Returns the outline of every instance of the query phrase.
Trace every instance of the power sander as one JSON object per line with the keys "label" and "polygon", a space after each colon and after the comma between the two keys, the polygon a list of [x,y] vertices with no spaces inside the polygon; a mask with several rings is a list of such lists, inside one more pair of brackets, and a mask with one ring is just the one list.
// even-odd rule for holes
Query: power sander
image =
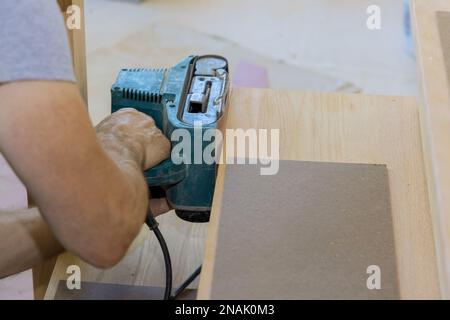
{"label": "power sander", "polygon": [[[221,56],[211,55],[198,56],[192,55],[184,59],[172,68],[164,69],[130,68],[121,70],[111,90],[112,100],[112,113],[122,108],[134,108],[152,117],[155,121],[156,125],[170,141],[175,129],[186,129],[190,134],[191,155],[194,155],[194,140],[194,130],[200,130],[201,138],[207,129],[217,129],[225,111],[229,85],[228,61]],[[152,196],[160,197],[165,196],[180,218],[193,222],[209,222],[218,164],[192,161],[180,161],[174,158],[187,156],[172,154],[171,158],[144,172]],[[212,142],[201,139],[202,152]],[[176,144],[172,140],[172,148]]]}

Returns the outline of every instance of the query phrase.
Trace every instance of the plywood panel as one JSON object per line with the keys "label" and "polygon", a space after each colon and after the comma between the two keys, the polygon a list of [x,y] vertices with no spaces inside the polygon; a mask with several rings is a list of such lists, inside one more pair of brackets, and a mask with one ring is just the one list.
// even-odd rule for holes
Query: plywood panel
{"label": "plywood panel", "polygon": [[68,17],[73,13],[67,11],[69,7],[73,5],[78,7],[80,10],[80,29],[67,29],[70,47],[71,47],[75,75],[77,80],[80,91],[86,103],[87,103],[87,81],[86,60],[85,23],[84,4],[84,0],[58,0],[58,4],[60,5],[62,12],[67,22]]}
{"label": "plywood panel", "polygon": [[450,75],[450,1],[444,0],[412,0],[411,4],[412,14],[412,23],[415,35],[417,61],[419,74],[421,81],[421,106],[420,110],[425,161],[428,184],[430,192],[430,205],[433,219],[439,272],[443,297],[450,299],[450,91],[449,87]]}
{"label": "plywood panel", "polygon": [[[386,164],[389,171],[389,178],[401,298],[439,298],[439,288],[435,258],[433,236],[422,153],[418,106],[414,98],[315,93],[305,93],[286,91],[233,89],[227,123],[227,128],[255,128],[280,129],[280,158],[287,160],[321,161],[359,163]],[[199,298],[206,299],[210,298],[215,258],[218,225],[220,221],[222,195],[226,166],[220,165],[211,219],[206,244],[204,265],[202,271],[199,289]]]}

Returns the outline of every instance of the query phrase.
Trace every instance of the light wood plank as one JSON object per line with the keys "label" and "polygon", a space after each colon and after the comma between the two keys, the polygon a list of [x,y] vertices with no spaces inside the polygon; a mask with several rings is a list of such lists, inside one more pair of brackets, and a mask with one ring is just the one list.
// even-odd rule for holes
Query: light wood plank
{"label": "light wood plank", "polygon": [[36,300],[43,300],[45,296],[50,280],[52,274],[58,257],[54,257],[44,262],[37,266],[32,269],[34,298]]}
{"label": "light wood plank", "polygon": [[[445,299],[450,299],[450,94],[449,83],[443,49],[443,45],[438,27],[437,12],[442,11],[450,12],[450,1],[444,0],[411,0],[412,22],[415,35],[417,61],[419,74],[421,81],[421,107],[420,111],[424,151],[424,158],[426,167],[428,186],[430,194],[430,204],[433,220],[438,263],[442,294]],[[446,35],[442,40],[446,40],[446,46],[450,46],[450,30],[446,30]],[[450,65],[450,61],[446,62]]]}
{"label": "light wood plank", "polygon": [[62,12],[66,20],[68,17],[67,10],[70,6],[74,5],[80,7],[81,19],[81,29],[75,29],[71,30],[67,29],[69,42],[71,49],[74,68],[74,71],[80,91],[86,103],[87,103],[88,99],[87,90],[87,79],[86,56],[85,25],[84,0],[58,0]]}
{"label": "light wood plank", "polygon": [[[303,93],[286,91],[233,89],[227,123],[227,128],[255,128],[280,129],[280,158],[287,160],[326,161],[334,162],[387,164],[389,174],[400,289],[401,298],[439,298],[439,288],[434,250],[434,244],[422,155],[420,130],[418,114],[418,106],[414,98],[406,97],[385,97],[341,94]],[[212,214],[207,237],[204,263],[200,282],[198,298],[209,299],[210,293],[220,212],[221,193],[224,187],[223,179],[226,166],[221,165],[219,170]]]}

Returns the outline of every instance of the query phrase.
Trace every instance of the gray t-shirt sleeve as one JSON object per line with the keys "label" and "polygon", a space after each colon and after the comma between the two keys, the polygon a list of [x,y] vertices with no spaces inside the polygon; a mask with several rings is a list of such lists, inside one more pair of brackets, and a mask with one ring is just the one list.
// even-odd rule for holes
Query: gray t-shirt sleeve
{"label": "gray t-shirt sleeve", "polygon": [[66,30],[63,17],[55,0],[1,0],[0,19],[0,83],[24,80],[52,80],[75,81],[70,50],[68,43]]}

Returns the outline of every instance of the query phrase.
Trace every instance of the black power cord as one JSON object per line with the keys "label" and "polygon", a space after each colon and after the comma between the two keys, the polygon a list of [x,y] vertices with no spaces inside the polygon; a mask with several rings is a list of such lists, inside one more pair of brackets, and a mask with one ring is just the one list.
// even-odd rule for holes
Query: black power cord
{"label": "black power cord", "polygon": [[202,265],[200,265],[183,283],[175,292],[171,297],[173,300],[177,299],[182,292],[191,284],[200,273],[201,271]]}
{"label": "black power cord", "polygon": [[173,296],[171,293],[172,289],[172,278],[173,280],[172,272],[172,268],[170,254],[167,245],[163,236],[159,229],[159,225],[153,216],[152,212],[148,208],[147,216],[145,221],[150,230],[154,232],[161,247],[162,252],[164,257],[166,276],[165,290],[164,295],[164,300],[175,300],[195,279],[199,275],[201,271],[201,265],[191,274],[175,292]]}
{"label": "black power cord", "polygon": [[153,216],[153,215],[149,208],[146,219],[145,221],[150,230],[154,232],[157,239],[161,247],[164,258],[166,275],[166,279],[164,296],[164,300],[168,300],[171,298],[172,280],[172,268],[170,254],[167,245],[163,236],[159,229],[159,225]]}

